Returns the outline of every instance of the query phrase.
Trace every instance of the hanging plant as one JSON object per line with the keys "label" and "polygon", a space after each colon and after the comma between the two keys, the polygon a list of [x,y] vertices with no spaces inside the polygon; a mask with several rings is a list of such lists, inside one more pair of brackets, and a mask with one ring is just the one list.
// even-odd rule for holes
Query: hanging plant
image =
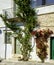
{"label": "hanging plant", "polygon": [[32,35],[36,36],[36,46],[38,50],[37,53],[38,57],[40,58],[43,63],[44,61],[47,57],[48,53],[47,54],[48,43],[47,45],[48,40],[47,40],[52,33],[53,35],[53,31],[49,30],[51,29],[44,30],[45,29],[41,30],[36,30],[31,32]]}

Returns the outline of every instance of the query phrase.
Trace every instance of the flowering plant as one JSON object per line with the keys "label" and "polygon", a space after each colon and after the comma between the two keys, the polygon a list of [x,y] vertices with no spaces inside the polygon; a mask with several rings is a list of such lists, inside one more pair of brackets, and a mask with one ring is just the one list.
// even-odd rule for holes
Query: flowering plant
{"label": "flowering plant", "polygon": [[51,34],[53,34],[52,30],[48,29],[46,30],[42,29],[44,30],[36,30],[31,32],[32,35],[36,36],[36,46],[38,50],[37,53],[38,57],[42,60],[43,63],[45,59],[46,58],[47,58],[48,53],[47,52],[48,44],[47,43],[48,41],[47,40]]}

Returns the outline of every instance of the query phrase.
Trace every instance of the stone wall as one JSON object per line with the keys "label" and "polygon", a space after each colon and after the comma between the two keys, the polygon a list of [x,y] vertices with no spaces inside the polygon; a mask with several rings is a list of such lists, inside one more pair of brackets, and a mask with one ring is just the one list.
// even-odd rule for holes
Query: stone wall
{"label": "stone wall", "polygon": [[[38,16],[38,21],[40,24],[40,29],[49,29],[53,31],[54,32],[54,13],[50,13],[46,14],[43,14]],[[48,60],[47,58],[48,62],[50,58],[50,37],[48,40],[48,47],[49,45],[48,50]],[[52,35],[54,38],[54,34]]]}
{"label": "stone wall", "polygon": [[46,14],[43,14],[38,16],[38,21],[40,24],[40,28],[49,28],[53,30],[54,32],[54,13],[50,13]]}

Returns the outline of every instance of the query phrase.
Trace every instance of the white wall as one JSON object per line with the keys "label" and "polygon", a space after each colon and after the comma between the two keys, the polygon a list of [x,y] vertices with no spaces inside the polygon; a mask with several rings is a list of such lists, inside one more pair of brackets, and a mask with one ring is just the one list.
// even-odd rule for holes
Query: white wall
{"label": "white wall", "polygon": [[4,58],[5,56],[5,49],[4,38],[3,29],[0,29],[2,32],[0,35],[0,57]]}
{"label": "white wall", "polygon": [[[4,28],[0,28],[2,31],[2,33],[0,35],[0,57],[5,58],[5,47],[4,36],[4,30],[3,32]],[[54,5],[49,6],[41,7],[37,8],[38,13],[37,11],[38,16],[39,15],[42,14],[51,13],[49,12],[54,12]],[[1,4],[0,9],[0,13],[2,13],[2,10],[5,9],[13,7],[12,6],[12,2],[11,1],[13,0],[0,0],[0,6]],[[12,50],[12,45],[11,44],[7,44],[7,55],[6,56],[8,58],[6,59],[11,58]],[[38,61],[36,60],[41,60],[37,57],[36,52],[36,45],[35,45],[32,52],[31,51],[31,55],[32,59]],[[4,23],[0,17],[0,27],[5,27]],[[33,37],[32,39],[32,44],[35,43]]]}
{"label": "white wall", "polygon": [[12,44],[7,44],[7,50],[6,55],[6,59],[12,58]]}
{"label": "white wall", "polygon": [[4,9],[6,9],[12,7],[12,0],[0,0],[0,12]]}
{"label": "white wall", "polygon": [[50,5],[48,6],[42,6],[41,8],[41,6],[37,8],[37,13],[38,15],[43,14],[50,13],[54,12],[54,5]]}
{"label": "white wall", "polygon": [[6,47],[8,48],[5,49],[5,31],[4,33],[5,28],[0,28],[1,31],[0,36],[0,56],[1,58],[5,58],[5,51],[6,49],[6,59],[7,59],[12,57],[12,44],[6,44]]}
{"label": "white wall", "polygon": [[32,37],[32,45],[33,49],[31,53],[31,57],[33,61],[41,61],[38,57],[36,53],[37,52],[36,49],[36,39],[35,41],[34,37]]}
{"label": "white wall", "polygon": [[[34,46],[32,52],[31,53],[31,57],[33,61],[39,61],[37,62],[41,61],[39,57],[38,58],[36,51],[37,53],[36,44],[36,39],[35,41],[34,37],[32,37],[32,46]],[[49,44],[50,42],[50,38],[48,39],[49,41],[48,42],[48,46],[49,46],[48,49],[48,55],[46,59],[45,58],[45,62],[49,62],[50,60],[50,44]]]}
{"label": "white wall", "polygon": [[[4,9],[7,9],[13,7],[12,0],[0,0],[0,14],[2,14]],[[4,24],[1,19],[0,17],[0,27],[3,27],[4,25]]]}
{"label": "white wall", "polygon": [[[0,18],[0,29],[2,32],[0,35],[0,56],[1,58],[5,58],[5,45],[4,32],[5,28],[2,27],[5,27],[3,20]],[[11,8],[12,6],[12,0],[0,0],[0,14],[4,13],[3,12],[3,9]],[[6,51],[7,49],[6,56],[8,58],[12,57],[11,56],[12,51],[12,47],[11,44],[7,44],[7,48]]]}

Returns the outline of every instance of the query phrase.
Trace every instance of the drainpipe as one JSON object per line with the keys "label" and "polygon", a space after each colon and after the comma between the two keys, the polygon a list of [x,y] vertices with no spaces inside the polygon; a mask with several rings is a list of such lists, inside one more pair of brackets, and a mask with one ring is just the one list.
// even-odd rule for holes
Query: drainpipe
{"label": "drainpipe", "polygon": [[7,26],[5,29],[5,58],[6,60],[7,52]]}
{"label": "drainpipe", "polygon": [[13,1],[13,12],[15,18],[16,16],[16,5]]}

